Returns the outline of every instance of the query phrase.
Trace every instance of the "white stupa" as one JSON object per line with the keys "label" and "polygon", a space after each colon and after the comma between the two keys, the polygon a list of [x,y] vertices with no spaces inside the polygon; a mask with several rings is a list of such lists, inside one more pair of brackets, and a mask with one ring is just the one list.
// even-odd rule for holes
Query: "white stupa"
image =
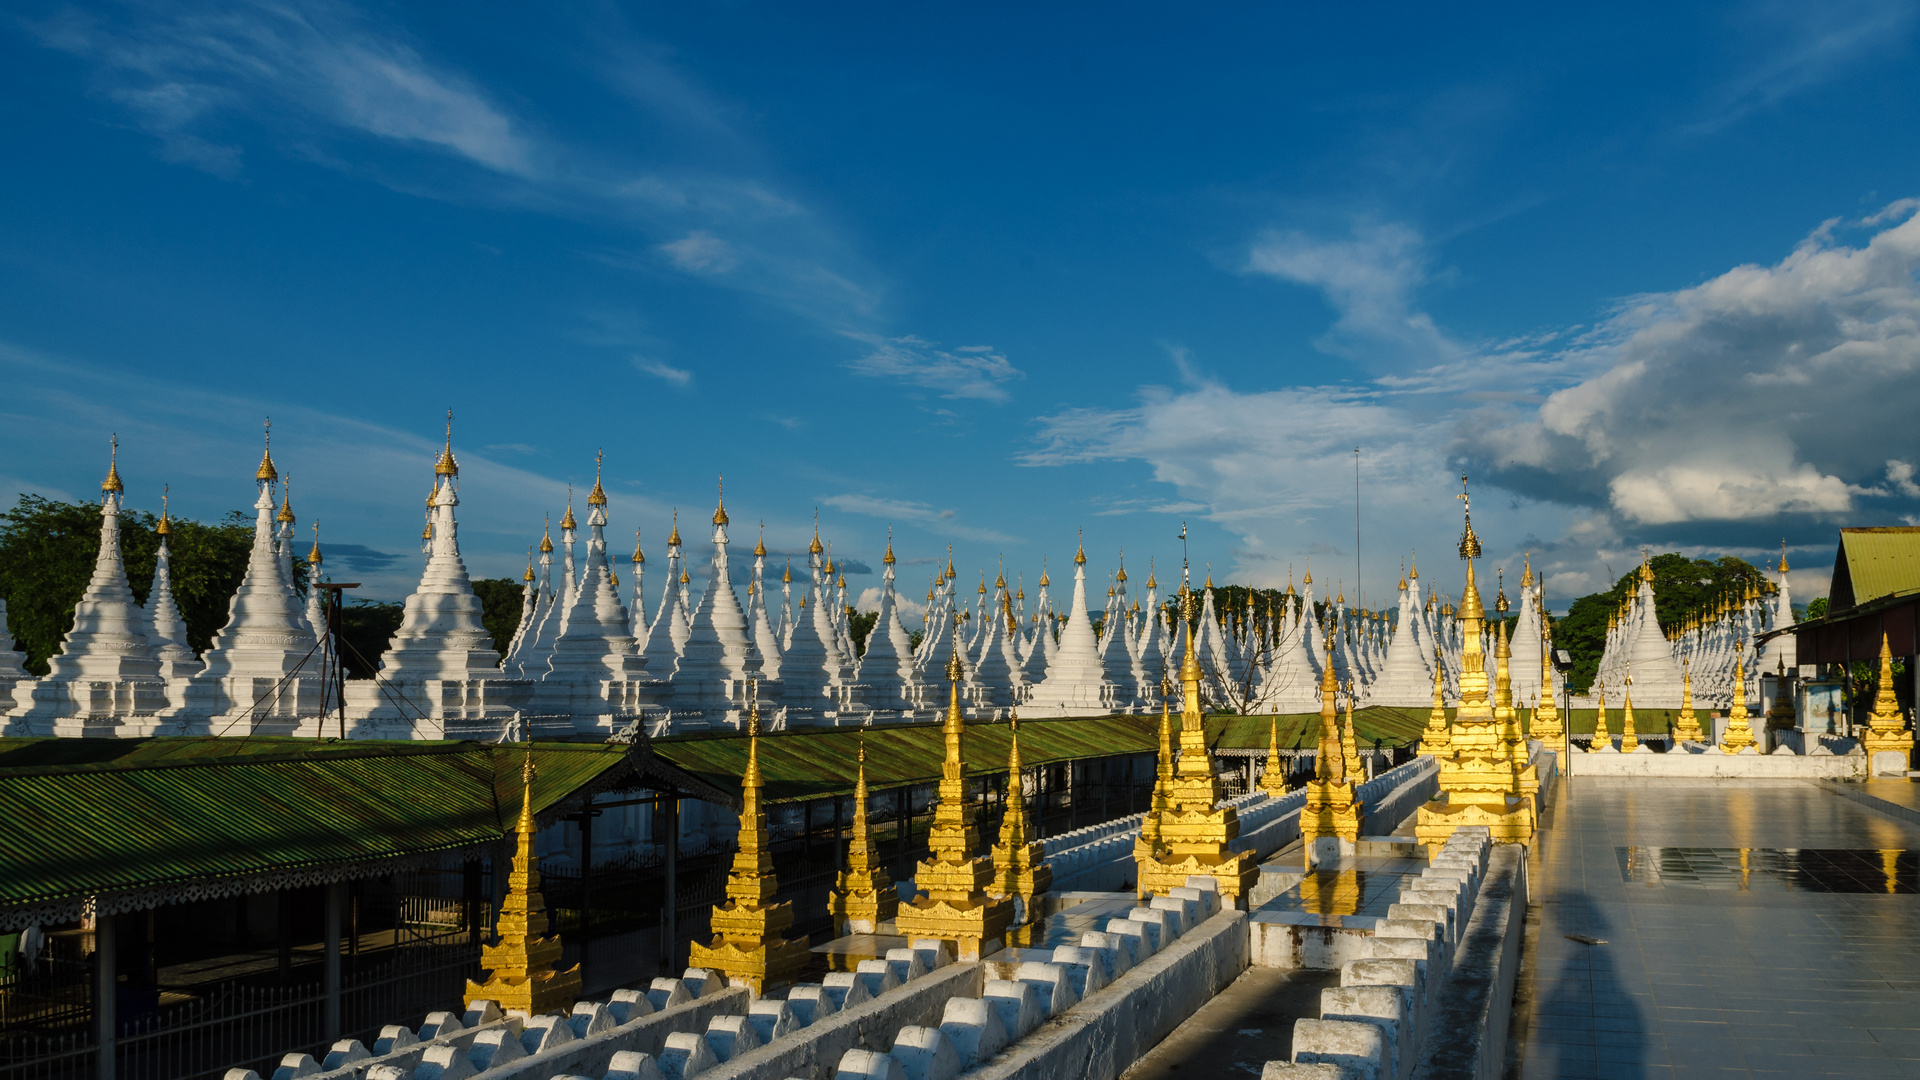
{"label": "white stupa", "polygon": [[348,712],[358,716],[366,733],[390,735],[409,730],[415,738],[497,738],[525,733],[508,730],[516,714],[526,708],[533,685],[528,679],[507,677],[500,667],[500,655],[482,621],[482,605],[473,588],[459,548],[457,532],[458,466],[451,449],[449,436],[436,463],[429,560],[415,591],[405,601],[402,621],[381,661],[377,680],[349,683]]}
{"label": "white stupa", "polygon": [[654,679],[670,682],[677,668],[682,647],[687,639],[689,614],[685,607],[681,579],[686,577],[676,511],[674,523],[668,541],[668,556],[666,580],[659,607],[649,625],[648,636],[639,646],[640,655],[644,658],[649,675]]}
{"label": "white stupa", "polygon": [[1433,677],[1431,656],[1422,641],[1418,578],[1400,581],[1397,620],[1379,674],[1371,688],[1368,700],[1373,705],[1414,708],[1430,704]]}
{"label": "white stupa", "polygon": [[1086,611],[1085,556],[1083,548],[1076,550],[1074,591],[1068,615],[1045,679],[1033,687],[1026,708],[1031,716],[1103,716],[1115,712],[1120,705],[1118,688],[1106,679],[1098,648],[1098,643]]}
{"label": "white stupa", "polygon": [[857,682],[867,687],[865,704],[876,713],[875,719],[906,719],[923,706],[924,689],[914,664],[914,653],[909,634],[900,619],[895,589],[895,559],[890,535],[883,559],[882,581],[876,619],[867,639],[866,650],[858,669]]}
{"label": "white stupa", "polygon": [[584,564],[558,638],[554,642],[544,675],[535,685],[527,709],[538,727],[565,719],[558,727],[581,733],[611,733],[639,715],[652,690],[646,661],[639,655],[629,631],[630,617],[618,593],[605,538],[607,498],[596,469],[596,483],[588,498],[588,536]]}
{"label": "white stupa", "polygon": [[[318,717],[321,707],[321,658],[317,640],[291,582],[289,560],[280,557],[283,546],[276,517],[273,490],[278,476],[268,447],[256,472],[255,532],[247,569],[229,606],[230,616],[203,657],[205,669],[187,684],[185,698],[168,710],[180,733],[243,736],[255,733],[295,734]],[[282,516],[291,517],[290,506]]]}
{"label": "white stupa", "polygon": [[827,609],[829,603],[822,559],[823,548],[816,532],[809,546],[810,580],[804,587],[794,626],[782,662],[783,706],[788,725],[795,726],[832,722],[839,712],[842,664],[835,639],[836,633]]}
{"label": "white stupa", "polygon": [[145,607],[149,643],[153,646],[161,678],[169,683],[170,695],[184,693],[184,681],[204,670],[204,664],[190,647],[185,624],[172,589],[170,566],[170,540],[172,525],[167,504],[168,496],[163,492],[163,512],[155,527],[159,538],[154,575]]}
{"label": "white stupa", "polygon": [[[29,699],[33,678],[24,665],[26,657],[15,649],[15,643],[8,629],[5,599],[0,599],[0,716],[17,705],[24,706]],[[0,720],[0,733],[8,730],[5,720]]]}
{"label": "white stupa", "polygon": [[722,498],[713,516],[713,557],[705,590],[693,614],[686,644],[671,682],[670,705],[676,727],[744,727],[747,714],[749,681],[759,680],[762,699],[780,699],[780,685],[764,679],[759,655],[750,646],[745,615],[732,588],[728,558],[728,519]]}
{"label": "white stupa", "polygon": [[102,491],[101,540],[94,571],[58,654],[51,658],[49,675],[33,684],[21,705],[3,729],[10,735],[144,735],[153,732],[154,718],[167,704],[158,664],[146,633],[146,616],[135,602],[125,575],[118,525],[125,491],[117,471],[117,440]]}

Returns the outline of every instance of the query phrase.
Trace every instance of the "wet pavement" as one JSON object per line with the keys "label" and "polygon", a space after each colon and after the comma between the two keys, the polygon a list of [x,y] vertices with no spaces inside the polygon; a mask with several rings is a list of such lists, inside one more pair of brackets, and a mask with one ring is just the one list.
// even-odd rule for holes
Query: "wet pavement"
{"label": "wet pavement", "polygon": [[[1526,1078],[1766,1076],[1920,1077],[1920,857],[1920,827],[1876,812],[1813,782],[1578,778],[1557,788],[1529,863],[1533,899],[1509,1075]],[[1913,790],[1891,792],[1904,804]]]}

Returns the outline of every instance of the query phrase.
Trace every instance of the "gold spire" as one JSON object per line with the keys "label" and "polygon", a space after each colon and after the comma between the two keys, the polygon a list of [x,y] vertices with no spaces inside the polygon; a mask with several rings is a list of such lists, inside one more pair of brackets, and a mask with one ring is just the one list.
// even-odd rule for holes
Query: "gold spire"
{"label": "gold spire", "polygon": [[717,495],[716,510],[713,516],[712,523],[716,526],[725,526],[729,524],[729,519],[724,508],[724,476],[719,476],[717,483]]}
{"label": "gold spire", "polygon": [[1611,734],[1606,724],[1606,700],[1604,686],[1596,694],[1597,701],[1596,724],[1589,745],[1589,752],[1600,752],[1612,746]]}
{"label": "gold spire", "polygon": [[[163,512],[156,526],[156,533],[162,537],[170,536],[172,529],[168,509],[170,485],[163,485]],[[110,468],[110,479],[118,480]]]}
{"label": "gold spire", "polygon": [[[1877,691],[1870,720],[1862,735],[1863,748],[1868,760],[1868,775],[1903,774],[1910,769],[1915,736],[1905,728],[1893,683],[1892,658],[1887,634],[1883,631],[1882,649],[1880,653]],[[1889,761],[1877,760],[1883,755],[1894,755]],[[1783,677],[1777,685],[1785,687],[1786,681]]]}
{"label": "gold spire", "polygon": [[278,475],[270,454],[270,417],[264,425],[265,433],[263,440],[263,457],[260,465],[256,473],[256,480],[268,482],[277,481]]}
{"label": "gold spire", "polygon": [[822,553],[823,549],[818,533],[817,510],[816,510],[813,534],[808,550],[811,555],[818,555]]}
{"label": "gold spire", "polygon": [[889,526],[887,543],[883,559],[883,564],[887,565],[891,565],[895,564],[896,560],[891,543],[891,526]]}
{"label": "gold spire", "polygon": [[536,581],[536,577],[534,567],[533,550],[531,545],[528,550],[528,564],[525,572],[523,576],[523,581],[529,585]]}
{"label": "gold spire", "polygon": [[641,547],[641,530],[636,527],[636,546],[630,561],[637,565],[644,565],[645,561],[645,557]]}
{"label": "gold spire", "polygon": [[1721,748],[1724,753],[1739,753],[1753,747],[1755,741],[1749,723],[1744,681],[1744,658],[1745,640],[1736,643],[1736,661],[1733,684],[1732,697],[1727,726],[1722,737]]}
{"label": "gold spire", "polygon": [[716,969],[731,982],[747,985],[757,997],[770,988],[792,982],[809,957],[807,941],[786,941],[781,935],[793,922],[792,902],[772,902],[778,890],[766,815],[760,799],[765,784],[758,761],[759,717],[757,707],[757,680],[749,680],[748,756],[742,780],[742,807],[736,849],[727,882],[727,902],[712,909],[713,941],[704,946],[696,942],[690,946],[690,966]]}
{"label": "gold spire", "polygon": [[447,421],[445,441],[442,454],[438,457],[435,467],[436,476],[445,477],[458,476],[458,466],[450,448],[451,438],[451,425],[454,413],[450,407],[447,413]]}
{"label": "gold spire", "polygon": [[846,870],[839,876],[838,887],[831,896],[832,913],[842,934],[877,932],[880,923],[894,918],[898,908],[898,893],[876,856],[868,822],[869,791],[865,775],[864,732],[858,736],[856,787],[854,793],[852,832],[846,859]]}
{"label": "gold spire", "polygon": [[1622,736],[1619,748],[1620,753],[1634,753],[1639,747],[1631,699],[1631,678],[1629,673],[1626,678],[1623,694]]}
{"label": "gold spire", "polygon": [[1010,710],[1008,776],[1004,802],[1005,810],[998,842],[991,853],[995,874],[995,894],[1019,898],[1019,909],[1015,916],[1018,922],[1029,925],[1039,922],[1033,903],[1035,897],[1052,889],[1053,873],[1045,858],[1041,843],[1028,841],[1024,811],[1024,779],[1019,749],[1017,710]]}
{"label": "gold spire", "polygon": [[532,809],[532,784],[536,775],[529,742],[522,771],[523,799],[505,898],[500,907],[495,944],[483,946],[481,967],[493,973],[485,983],[466,982],[464,999],[469,1008],[476,1000],[493,1000],[503,1009],[517,1009],[536,1014],[568,1009],[581,992],[581,973],[578,965],[564,971],[555,970],[563,948],[559,936],[544,936],[549,924],[539,889],[540,877],[534,851],[535,820]]}
{"label": "gold spire", "polygon": [[283,479],[283,501],[276,517],[277,522],[290,525],[296,520],[290,506],[290,473]]}
{"label": "gold spire", "polygon": [[117,471],[117,434],[110,438],[110,464],[109,471],[101,485],[102,493],[124,494],[124,486]]}
{"label": "gold spire", "polygon": [[670,548],[679,546],[683,543],[677,527],[677,507],[673,512],[673,522],[668,542]]}
{"label": "gold spire", "polygon": [[1320,689],[1321,705],[1319,718],[1314,780],[1308,786],[1305,804],[1300,817],[1303,847],[1309,871],[1332,855],[1351,854],[1359,832],[1358,808],[1354,805],[1352,784],[1348,781],[1348,763],[1338,719],[1337,704],[1338,687],[1333,660],[1333,644],[1328,639]]}
{"label": "gold spire", "polygon": [[690,577],[688,571],[683,568],[679,580],[682,585],[690,584]]}
{"label": "gold spire", "polygon": [[1312,580],[1310,566],[1310,556],[1307,556],[1305,564],[1305,571],[1302,580],[1302,585],[1312,585]]}
{"label": "gold spire", "polygon": [[1411,554],[1411,566],[1408,577],[1412,580],[1417,580],[1419,576],[1417,566],[1417,551]]}
{"label": "gold spire", "polygon": [[1783,538],[1781,547],[1782,553],[1779,565],[1779,573],[1784,577],[1789,571],[1786,542]]}
{"label": "gold spire", "polygon": [[1540,691],[1536,704],[1530,734],[1552,746],[1557,745],[1557,741],[1563,738],[1564,730],[1553,692],[1552,643],[1547,635],[1548,621],[1543,617],[1542,624]]}
{"label": "gold spire", "polygon": [[553,552],[554,548],[550,535],[551,527],[550,516],[543,532],[543,538],[539,546],[539,550],[544,554],[549,554]]}
{"label": "gold spire", "polygon": [[[1162,712],[1158,732],[1158,748],[1155,777],[1147,811],[1143,816],[1141,832],[1135,846],[1134,859],[1143,869],[1164,854],[1161,827],[1168,803],[1168,795],[1173,778],[1173,757],[1170,709],[1171,683],[1163,674],[1159,687],[1162,701]],[[1139,894],[1145,897],[1147,890],[1140,889]]]}
{"label": "gold spire", "polygon": [[791,565],[790,557],[785,564],[782,578],[783,584],[789,584],[792,582]]}
{"label": "gold spire", "polygon": [[1463,503],[1463,512],[1464,528],[1459,547],[1460,556],[1464,561],[1480,557],[1482,553],[1482,546],[1472,527],[1470,517],[1470,500],[1467,488],[1467,475],[1463,473],[1461,479],[1463,490],[1458,497]]}
{"label": "gold spire", "polygon": [[768,554],[764,544],[764,521],[760,522],[758,539],[753,553],[756,558],[763,558]]}
{"label": "gold spire", "polygon": [[1522,588],[1531,588],[1533,581],[1533,577],[1530,564],[1530,552],[1524,556],[1524,569],[1522,583]]}
{"label": "gold spire", "polygon": [[590,506],[607,506],[607,497],[602,484],[602,476],[604,457],[604,451],[596,451],[596,473],[594,486],[591,490],[587,499]]}
{"label": "gold spire", "polygon": [[[307,561],[311,567],[322,565],[323,559],[318,541],[318,522],[316,521],[311,524],[313,535],[313,543]],[[529,570],[529,579],[531,574],[531,564]]]}
{"label": "gold spire", "polygon": [[1277,716],[1270,717],[1269,749],[1259,787],[1272,798],[1280,798],[1287,793],[1286,777],[1279,758]]}
{"label": "gold spire", "polygon": [[928,836],[929,858],[916,867],[915,884],[921,896],[901,905],[895,922],[899,933],[907,937],[948,941],[954,945],[957,960],[976,960],[994,950],[1013,918],[1015,904],[1011,898],[995,898],[988,893],[995,877],[991,860],[973,854],[978,843],[962,754],[964,726],[959,700],[960,684],[966,673],[957,648],[950,655],[946,670],[950,685],[950,702],[943,725],[944,757],[933,823]]}
{"label": "gold spire", "polygon": [[1076,555],[1074,559],[1075,564],[1079,566],[1084,566],[1087,561],[1084,552],[1084,547],[1082,545],[1077,548]]}
{"label": "gold spire", "polygon": [[577,524],[572,505],[572,485],[569,483],[566,509],[561,524],[563,531],[572,530],[577,530]]}
{"label": "gold spire", "polygon": [[1699,726],[1693,704],[1690,665],[1690,658],[1683,656],[1683,690],[1682,707],[1677,719],[1674,736],[1676,742],[1703,742],[1703,734]]}
{"label": "gold spire", "polygon": [[1361,783],[1364,773],[1357,749],[1357,731],[1354,720],[1354,711],[1357,698],[1357,688],[1353,678],[1349,677],[1347,686],[1345,722],[1341,731],[1341,749],[1345,774],[1350,784]]}

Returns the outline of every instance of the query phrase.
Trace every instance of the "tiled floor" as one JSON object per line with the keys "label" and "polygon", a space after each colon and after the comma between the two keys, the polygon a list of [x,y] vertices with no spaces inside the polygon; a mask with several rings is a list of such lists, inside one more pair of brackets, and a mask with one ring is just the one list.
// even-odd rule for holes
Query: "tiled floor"
{"label": "tiled floor", "polygon": [[[1893,872],[1878,879],[1896,891],[1865,891],[1886,853],[1920,849],[1920,828],[1888,818],[1812,784],[1795,781],[1699,781],[1578,777],[1558,790],[1529,863],[1535,912],[1515,1031],[1523,1049],[1518,1075],[1524,1078],[1763,1076],[1920,1077],[1920,896],[1913,895],[1914,859],[1905,853],[1883,862]],[[1839,865],[1850,887],[1842,892],[1790,886],[1791,876],[1763,871],[1739,887],[1740,851],[1754,864],[1782,865],[1782,851],[1821,851],[1821,865]],[[1698,856],[1698,874],[1693,855],[1671,857],[1678,881],[1651,874],[1631,881],[1620,849],[1718,849]],[[1568,933],[1603,940],[1594,946],[1570,939]]]}

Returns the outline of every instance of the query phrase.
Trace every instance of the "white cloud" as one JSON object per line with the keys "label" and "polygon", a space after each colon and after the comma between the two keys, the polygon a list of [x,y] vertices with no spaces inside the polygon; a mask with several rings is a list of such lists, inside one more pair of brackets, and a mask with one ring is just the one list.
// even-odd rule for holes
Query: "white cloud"
{"label": "white cloud", "polygon": [[728,273],[737,267],[739,260],[732,245],[704,230],[694,230],[681,239],[660,245],[660,249],[677,268],[691,273],[716,275]]}
{"label": "white cloud", "polygon": [[1682,129],[1688,135],[1714,132],[1795,94],[1862,70],[1864,62],[1877,54],[1896,53],[1910,38],[1916,14],[1912,0],[1830,0],[1820,4],[1778,2],[1737,6],[1729,11],[1735,20],[1735,34],[1728,36],[1743,45],[1746,56],[1738,71],[1708,94],[1700,118]]}
{"label": "white cloud", "polygon": [[693,376],[691,372],[662,362],[636,356],[631,361],[634,367],[638,370],[661,379],[679,388],[686,388],[691,384]]}
{"label": "white cloud", "polygon": [[1382,357],[1394,360],[1433,363],[1457,357],[1463,350],[1440,332],[1429,315],[1414,308],[1411,292],[1426,281],[1426,250],[1420,234],[1400,223],[1359,223],[1345,239],[1323,239],[1292,231],[1269,231],[1250,247],[1245,270],[1320,289],[1339,313],[1339,321],[1316,343],[1327,352],[1358,358]]}
{"label": "white cloud", "polygon": [[382,32],[351,7],[312,0],[303,3],[141,7],[116,20],[70,12],[31,26],[43,44],[96,61],[102,94],[126,106],[162,144],[161,156],[218,172],[238,170],[239,149],[210,144],[188,128],[217,114],[271,107],[387,140],[432,146],[505,175],[526,176],[534,172],[535,144],[508,113],[458,73],[434,63],[389,32]]}
{"label": "white cloud", "polygon": [[[1825,223],[1775,266],[1739,266],[1693,288],[1631,298],[1600,326],[1592,353],[1581,359],[1597,372],[1552,394],[1535,410],[1507,408],[1492,425],[1462,427],[1455,451],[1487,463],[1509,486],[1540,498],[1578,505],[1608,506],[1628,522],[1761,521],[1788,515],[1831,521],[1863,511],[1862,497],[1911,497],[1894,465],[1920,456],[1920,435],[1910,423],[1911,403],[1920,397],[1920,217],[1875,215],[1880,228],[1858,249],[1836,241],[1837,222]],[[1864,487],[1884,474],[1893,490]]]}
{"label": "white cloud", "polygon": [[937,508],[924,503],[851,493],[825,497],[821,502],[846,512],[885,520],[912,522],[936,534],[990,543],[1012,544],[1020,542],[1015,538],[997,531],[969,526],[960,522],[955,510]]}
{"label": "white cloud", "polygon": [[[899,612],[902,623],[910,628],[924,623],[927,609],[926,604],[906,592],[896,588],[894,603]],[[880,587],[872,586],[862,590],[853,605],[860,611],[867,612],[878,611],[881,593]]]}
{"label": "white cloud", "polygon": [[964,346],[945,350],[915,336],[891,337],[851,331],[845,335],[866,344],[870,352],[848,364],[851,369],[865,375],[892,378],[938,392],[942,397],[1003,401],[1009,397],[1005,384],[1025,374],[989,346]]}

